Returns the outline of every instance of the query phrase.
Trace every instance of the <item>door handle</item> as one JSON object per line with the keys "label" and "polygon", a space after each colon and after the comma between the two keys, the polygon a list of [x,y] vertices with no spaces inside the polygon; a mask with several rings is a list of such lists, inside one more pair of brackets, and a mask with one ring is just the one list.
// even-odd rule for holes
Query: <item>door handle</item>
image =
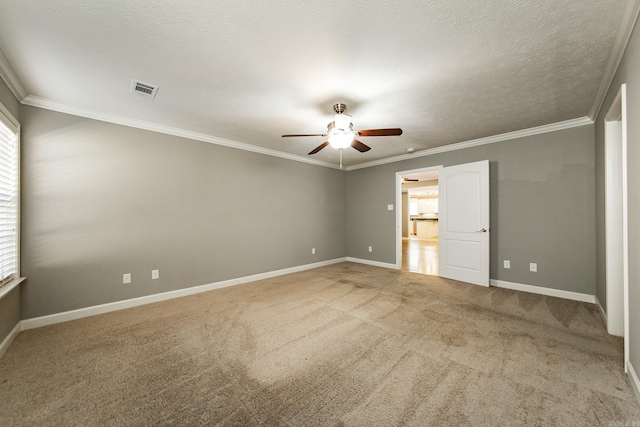
{"label": "door handle", "polygon": [[476,231],[479,232],[483,232],[484,233],[488,231],[484,228],[481,228],[483,229]]}

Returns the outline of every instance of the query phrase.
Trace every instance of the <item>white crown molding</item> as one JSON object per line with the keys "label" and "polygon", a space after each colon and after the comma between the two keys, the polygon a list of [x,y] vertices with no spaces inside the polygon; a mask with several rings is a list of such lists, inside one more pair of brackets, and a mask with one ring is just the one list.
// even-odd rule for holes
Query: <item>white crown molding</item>
{"label": "white crown molding", "polygon": [[25,99],[27,95],[27,93],[17,75],[2,52],[0,50],[0,76],[7,85],[11,91],[18,101],[21,101]]}
{"label": "white crown molding", "polygon": [[622,59],[631,36],[640,11],[640,0],[625,0],[623,6],[619,23],[614,38],[612,49],[607,62],[606,68],[595,98],[594,103],[589,114],[590,118],[595,121],[601,109],[619,66]]}
{"label": "white crown molding", "polygon": [[563,130],[586,125],[593,124],[593,120],[586,116],[583,117],[555,123],[540,126],[501,134],[462,142],[456,143],[419,151],[409,154],[405,154],[346,167],[345,170],[349,171],[381,165],[435,154],[469,148],[498,142]]}
{"label": "white crown molding", "polygon": [[40,97],[30,95],[22,100],[22,104],[105,122],[141,129],[209,143],[242,150],[295,161],[301,162],[334,169],[340,169],[338,165],[331,163],[291,154],[223,138],[179,128],[141,120],[129,118],[122,116],[100,113],[72,106],[54,102]]}
{"label": "white crown molding", "polygon": [[[100,113],[52,101],[39,97],[28,95],[22,100],[22,104],[31,106],[101,121],[180,137],[281,158],[335,169],[340,169],[338,165],[331,163],[312,159],[283,152],[214,136],[151,122],[114,115]],[[472,140],[401,155],[377,160],[346,167],[342,170],[347,171],[376,166],[428,155],[457,150],[508,140],[587,125],[594,123],[588,116],[565,121]]]}
{"label": "white crown molding", "polygon": [[[291,154],[196,132],[146,121],[128,118],[123,116],[104,114],[64,104],[58,103],[39,97],[29,95],[22,100],[22,104],[115,124],[146,130],[238,149],[334,169],[340,169],[338,165]],[[508,140],[587,125],[594,123],[588,116],[565,121],[497,135],[443,146],[402,155],[377,160],[346,167],[342,170],[348,171],[401,161],[413,158],[451,151]]]}

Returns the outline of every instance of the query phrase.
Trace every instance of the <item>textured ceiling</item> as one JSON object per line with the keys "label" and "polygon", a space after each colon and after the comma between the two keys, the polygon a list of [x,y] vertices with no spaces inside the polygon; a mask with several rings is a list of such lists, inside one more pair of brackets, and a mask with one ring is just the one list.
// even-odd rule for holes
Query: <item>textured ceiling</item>
{"label": "textured ceiling", "polygon": [[[623,0],[459,0],[297,1],[287,0],[214,2],[210,1],[0,0],[0,48],[30,98],[96,117],[117,117],[149,122],[302,156],[325,140],[321,138],[280,138],[283,133],[323,133],[332,118],[332,104],[346,102],[356,129],[400,127],[405,131],[401,137],[361,138],[373,150],[362,154],[352,149],[345,150],[345,166],[402,154],[410,147],[420,150],[586,116],[591,110],[606,69],[623,7]],[[133,78],[160,86],[156,99],[148,99],[128,93]],[[313,157],[336,164],[339,153],[328,147]]]}

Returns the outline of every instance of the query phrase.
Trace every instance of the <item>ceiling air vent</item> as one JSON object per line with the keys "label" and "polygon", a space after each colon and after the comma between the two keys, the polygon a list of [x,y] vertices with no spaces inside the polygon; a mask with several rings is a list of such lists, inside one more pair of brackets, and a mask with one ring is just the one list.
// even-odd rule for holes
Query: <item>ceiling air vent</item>
{"label": "ceiling air vent", "polygon": [[158,88],[157,86],[152,85],[135,80],[132,79],[131,92],[142,96],[151,98],[155,98]]}

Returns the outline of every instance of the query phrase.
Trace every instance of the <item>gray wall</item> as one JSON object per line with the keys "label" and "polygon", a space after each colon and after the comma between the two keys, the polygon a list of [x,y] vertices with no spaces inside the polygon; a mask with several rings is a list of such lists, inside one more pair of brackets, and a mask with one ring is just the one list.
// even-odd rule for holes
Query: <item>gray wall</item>
{"label": "gray wall", "polygon": [[[13,329],[20,320],[20,289],[18,286],[8,294],[4,298],[0,299],[0,342],[2,342]],[[17,100],[6,85],[4,81],[0,79],[0,102],[16,119],[20,120],[19,111],[19,104]]]}
{"label": "gray wall", "polygon": [[[352,257],[395,264],[395,212],[387,210],[387,204],[395,203],[395,172],[439,165],[448,166],[486,159],[490,160],[491,265],[490,276],[494,279],[593,295],[595,291],[595,221],[594,126],[589,125],[576,128],[428,156],[352,171],[347,174],[347,255]],[[538,262],[538,273],[529,272],[529,262]],[[502,266],[503,259],[511,260],[511,270],[504,270]],[[367,246],[373,246],[373,252],[369,254]]]}
{"label": "gray wall", "polygon": [[19,114],[20,104],[8,87],[2,79],[0,79],[0,102],[4,107],[8,109],[11,114],[17,119],[19,119]]}
{"label": "gray wall", "polygon": [[[29,318],[328,260],[346,256],[345,172],[44,110],[23,106],[21,112],[23,131],[23,202],[22,269],[27,281],[22,290],[22,318]],[[134,281],[129,285],[122,285],[122,273],[131,273]],[[151,280],[151,269],[160,269],[160,280]],[[316,255],[311,255],[311,247],[316,247]]]}
{"label": "gray wall", "polygon": [[605,292],[604,229],[604,118],[611,106],[614,99],[623,83],[627,83],[627,92],[628,188],[628,214],[629,228],[628,232],[629,250],[629,301],[630,311],[629,316],[630,328],[628,340],[630,351],[630,360],[636,372],[640,372],[640,311],[636,308],[640,307],[640,238],[640,122],[638,118],[640,114],[640,34],[637,23],[613,82],[609,90],[596,122],[596,159],[597,171],[598,253],[598,297],[604,296]]}
{"label": "gray wall", "polygon": [[16,326],[20,320],[20,287],[18,286],[0,300],[0,343],[4,340]]}

